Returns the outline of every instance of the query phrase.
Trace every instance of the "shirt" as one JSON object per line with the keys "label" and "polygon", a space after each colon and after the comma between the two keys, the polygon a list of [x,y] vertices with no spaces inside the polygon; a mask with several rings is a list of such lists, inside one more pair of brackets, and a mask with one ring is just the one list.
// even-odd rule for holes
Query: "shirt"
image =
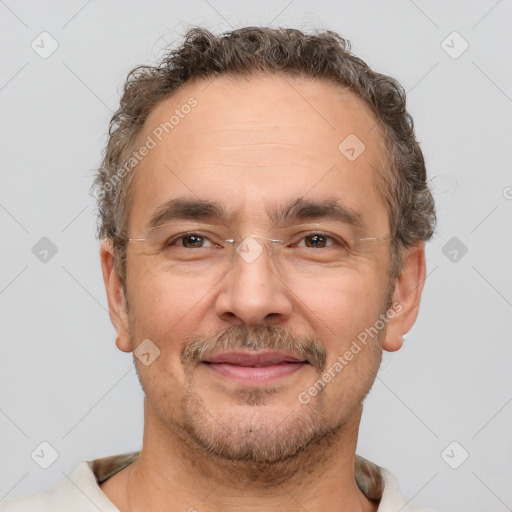
{"label": "shirt", "polygon": [[[124,454],[111,456],[88,461],[82,461],[68,478],[57,484],[48,491],[5,502],[0,505],[0,512],[99,512],[119,512],[119,510],[100,489],[100,484],[138,458],[140,451]],[[356,456],[355,473],[356,482],[361,490],[368,498],[379,501],[378,512],[432,512],[414,505],[401,496],[397,482],[390,472],[361,457]]]}

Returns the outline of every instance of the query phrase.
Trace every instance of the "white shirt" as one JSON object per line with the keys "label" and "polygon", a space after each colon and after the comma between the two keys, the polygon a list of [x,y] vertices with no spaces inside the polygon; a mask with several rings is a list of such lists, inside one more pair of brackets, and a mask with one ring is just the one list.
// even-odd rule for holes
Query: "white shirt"
{"label": "white shirt", "polygon": [[[82,461],[75,469],[70,476],[56,485],[48,491],[1,503],[0,512],[99,512],[119,512],[119,510],[100,489],[99,484],[128,465],[136,459],[140,452],[133,452],[87,461]],[[396,481],[390,472],[361,457],[356,456],[355,474],[358,485],[363,493],[370,499],[380,500],[377,512],[432,512],[409,503],[401,494]]]}

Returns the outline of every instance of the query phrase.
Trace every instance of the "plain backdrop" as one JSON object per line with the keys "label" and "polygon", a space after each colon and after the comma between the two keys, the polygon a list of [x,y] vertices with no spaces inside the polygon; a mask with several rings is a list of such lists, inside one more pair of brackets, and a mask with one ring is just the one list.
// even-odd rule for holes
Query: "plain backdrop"
{"label": "plain backdrop", "polygon": [[[405,496],[441,512],[507,511],[512,509],[512,342],[511,338],[512,280],[510,269],[512,250],[512,158],[511,139],[512,89],[511,42],[512,2],[508,0],[453,1],[267,0],[240,3],[233,0],[147,1],[30,1],[0,0],[0,104],[1,108],[0,267],[1,348],[0,367],[0,498],[8,499],[43,490],[66,477],[81,460],[140,449],[142,438],[142,394],[130,355],[117,351],[108,315],[95,236],[95,201],[88,195],[95,167],[99,165],[108,123],[127,72],[137,64],[155,63],[167,44],[180,39],[190,25],[203,25],[216,33],[252,24],[335,30],[352,41],[355,52],[377,70],[398,78],[408,92],[408,103],[427,162],[429,177],[438,205],[439,224],[435,238],[427,247],[428,273],[420,315],[402,350],[386,357],[365,407],[357,452],[388,469],[396,476]],[[35,461],[42,449],[58,458],[45,470]]]}

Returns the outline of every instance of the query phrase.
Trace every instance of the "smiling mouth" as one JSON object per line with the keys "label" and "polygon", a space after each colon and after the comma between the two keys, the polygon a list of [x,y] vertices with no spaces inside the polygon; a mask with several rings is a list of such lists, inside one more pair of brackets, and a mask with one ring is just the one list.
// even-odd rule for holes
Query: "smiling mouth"
{"label": "smiling mouth", "polygon": [[292,375],[309,364],[309,362],[294,355],[274,351],[270,352],[260,352],[233,352],[217,354],[206,358],[203,363],[207,368],[219,376],[233,380],[241,384],[248,384],[252,383],[261,384],[267,382],[274,381]]}

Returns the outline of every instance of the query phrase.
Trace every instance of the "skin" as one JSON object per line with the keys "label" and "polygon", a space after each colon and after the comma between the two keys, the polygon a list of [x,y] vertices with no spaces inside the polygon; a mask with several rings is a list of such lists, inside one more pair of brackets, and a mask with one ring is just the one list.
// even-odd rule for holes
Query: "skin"
{"label": "skin", "polygon": [[[113,264],[112,246],[106,241],[101,244],[101,261],[111,317],[117,331],[117,348],[128,353],[146,338],[159,347],[160,356],[147,367],[135,359],[138,375],[145,392],[143,445],[139,459],[100,485],[104,493],[122,512],[148,510],[185,511],[215,511],[330,510],[369,511],[378,509],[357,487],[354,477],[354,459],[363,399],[376,377],[382,350],[397,351],[417,316],[425,273],[424,245],[420,243],[405,251],[401,274],[391,288],[388,273],[390,242],[376,242],[368,253],[356,255],[349,264],[293,281],[282,278],[265,255],[249,265],[240,259],[215,282],[201,274],[175,274],[153,264],[136,243],[128,243],[126,296]],[[374,237],[389,234],[389,220],[378,186],[385,147],[371,111],[350,92],[314,80],[256,76],[249,80],[226,78],[189,83],[157,106],[148,119],[139,138],[140,143],[192,95],[199,103],[137,166],[127,225],[129,236],[140,236],[156,208],[170,199],[184,196],[219,201],[229,210],[241,208],[244,215],[235,227],[242,237],[251,234],[265,235],[272,226],[264,208],[303,196],[309,199],[334,198],[360,214]],[[254,386],[249,389],[213,374],[204,365],[185,367],[180,357],[193,337],[218,341],[214,333],[231,332],[236,340],[242,329],[262,329],[261,342],[272,342],[268,327],[280,328],[297,340],[312,339],[325,351],[327,367],[348,350],[356,335],[376,322],[388,299],[401,304],[401,310],[387,325],[307,406],[296,398],[319,378],[311,364],[271,385]],[[366,150],[352,163],[337,148],[351,132],[364,142]],[[289,453],[278,453],[273,447],[288,443]]]}

